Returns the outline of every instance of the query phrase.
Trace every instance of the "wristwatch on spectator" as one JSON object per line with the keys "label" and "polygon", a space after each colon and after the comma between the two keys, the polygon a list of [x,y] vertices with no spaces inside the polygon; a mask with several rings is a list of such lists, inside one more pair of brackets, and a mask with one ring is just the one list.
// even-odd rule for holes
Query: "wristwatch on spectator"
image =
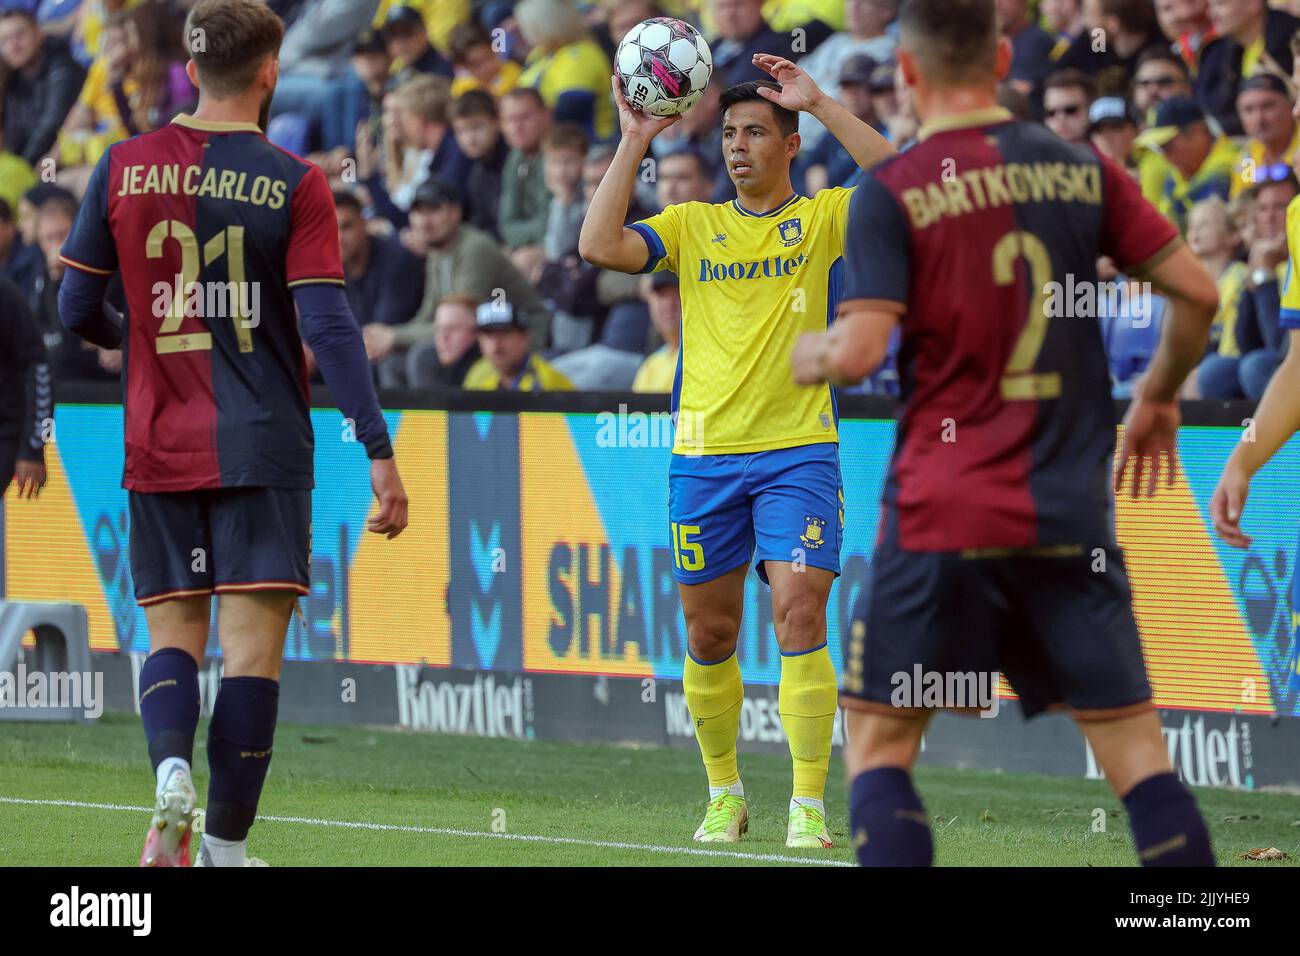
{"label": "wristwatch on spectator", "polygon": [[1269,269],[1259,268],[1253,271],[1251,275],[1252,284],[1257,287],[1261,286],[1274,279],[1274,275]]}

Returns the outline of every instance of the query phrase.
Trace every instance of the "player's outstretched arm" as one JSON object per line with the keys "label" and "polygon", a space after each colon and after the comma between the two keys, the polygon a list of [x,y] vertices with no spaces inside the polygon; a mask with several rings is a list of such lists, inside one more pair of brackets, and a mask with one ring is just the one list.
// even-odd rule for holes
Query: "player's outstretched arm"
{"label": "player's outstretched arm", "polygon": [[1211,502],[1211,514],[1216,531],[1225,542],[1240,548],[1249,548],[1252,539],[1240,529],[1240,519],[1245,506],[1251,479],[1258,470],[1266,464],[1288,439],[1300,429],[1300,329],[1291,329],[1288,334],[1288,352],[1269,383],[1256,411],[1251,439],[1239,441],[1227,463]]}
{"label": "player's outstretched arm", "polygon": [[896,154],[895,148],[869,125],[856,117],[842,105],[824,93],[806,72],[788,59],[768,54],[755,54],[753,62],[772,76],[783,88],[778,92],[760,87],[760,95],[790,110],[808,112],[820,121],[864,170]]}
{"label": "player's outstretched arm", "polygon": [[367,530],[392,538],[400,534],[407,524],[408,500],[395,464],[386,422],[383,418],[375,391],[361,333],[340,285],[313,284],[296,287],[293,291],[304,337],[340,410],[353,423],[357,440],[363,444],[371,461],[372,488],[379,505],[379,513],[368,520]]}
{"label": "player's outstretched arm", "polygon": [[1203,357],[1211,324],[1218,307],[1218,290],[1213,278],[1188,248],[1181,245],[1143,276],[1170,301],[1159,345],[1126,415],[1123,442],[1115,475],[1115,490],[1119,492],[1127,475],[1131,477],[1131,493],[1134,498],[1142,494],[1145,476],[1145,494],[1154,496],[1163,470],[1168,484],[1172,487],[1176,476],[1177,433],[1180,420],[1177,397],[1181,385]]}
{"label": "player's outstretched arm", "polygon": [[617,77],[612,77],[613,91],[619,110],[622,135],[615,157],[593,196],[582,225],[579,240],[579,254],[588,262],[598,267],[626,273],[639,273],[649,260],[650,252],[645,240],[640,234],[624,225],[642,159],[653,137],[678,120],[679,116],[660,118],[638,112],[628,104]]}

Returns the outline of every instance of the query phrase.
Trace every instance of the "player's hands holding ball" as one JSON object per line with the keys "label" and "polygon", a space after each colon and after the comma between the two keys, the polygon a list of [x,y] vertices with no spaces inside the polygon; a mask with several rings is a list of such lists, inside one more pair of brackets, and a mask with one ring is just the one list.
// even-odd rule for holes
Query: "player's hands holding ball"
{"label": "player's hands holding ball", "polygon": [[661,117],[645,113],[632,107],[627,99],[618,76],[613,74],[611,81],[614,98],[619,112],[620,126],[623,138],[642,141],[647,143],[665,129],[674,124],[681,118],[680,114]]}

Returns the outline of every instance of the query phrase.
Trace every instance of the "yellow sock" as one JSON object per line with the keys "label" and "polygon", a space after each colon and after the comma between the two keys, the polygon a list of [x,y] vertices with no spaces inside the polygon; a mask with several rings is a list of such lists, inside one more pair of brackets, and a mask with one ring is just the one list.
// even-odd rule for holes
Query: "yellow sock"
{"label": "yellow sock", "polygon": [[697,738],[711,787],[729,787],[739,782],[736,747],[743,699],[743,686],[735,653],[718,663],[700,664],[688,655],[684,663],[683,687],[688,709],[694,721]]}
{"label": "yellow sock", "polygon": [[823,800],[831,751],[834,720],[837,702],[837,680],[828,647],[824,644],[816,650],[790,655],[782,655],[779,691],[779,711],[793,760],[793,796]]}

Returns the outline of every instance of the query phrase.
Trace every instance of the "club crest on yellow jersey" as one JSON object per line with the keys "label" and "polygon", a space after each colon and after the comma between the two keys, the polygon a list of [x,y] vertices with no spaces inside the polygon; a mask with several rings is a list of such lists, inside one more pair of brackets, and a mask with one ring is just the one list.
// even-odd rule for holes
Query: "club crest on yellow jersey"
{"label": "club crest on yellow jersey", "polygon": [[783,221],[778,224],[778,228],[783,244],[788,247],[799,243],[803,237],[801,220],[797,217]]}

